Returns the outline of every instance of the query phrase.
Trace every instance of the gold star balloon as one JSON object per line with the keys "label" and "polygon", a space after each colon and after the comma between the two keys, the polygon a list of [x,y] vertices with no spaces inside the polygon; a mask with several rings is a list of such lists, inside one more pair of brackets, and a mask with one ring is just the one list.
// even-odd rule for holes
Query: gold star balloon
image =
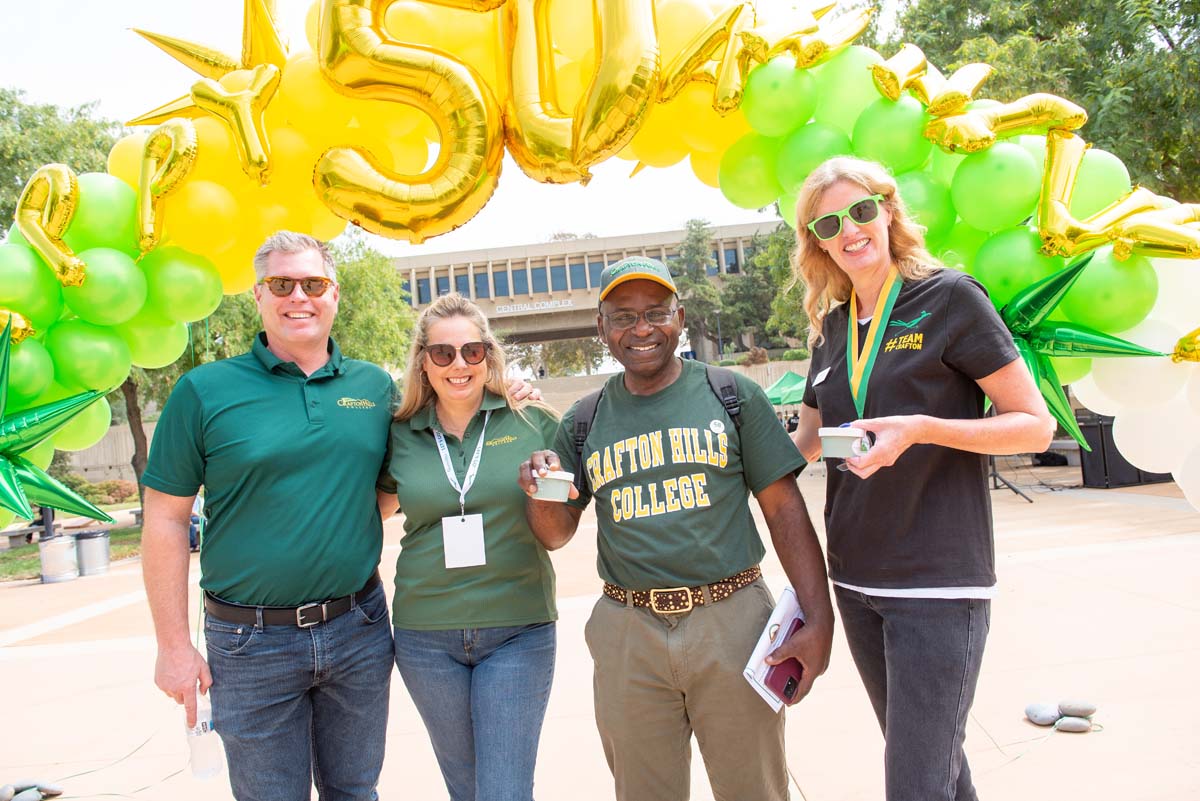
{"label": "gold star balloon", "polygon": [[90,405],[104,396],[103,392],[92,390],[9,415],[6,411],[8,377],[10,360],[12,322],[10,318],[0,336],[0,507],[27,519],[33,519],[32,503],[111,523],[111,517],[25,458],[23,454],[42,443]]}

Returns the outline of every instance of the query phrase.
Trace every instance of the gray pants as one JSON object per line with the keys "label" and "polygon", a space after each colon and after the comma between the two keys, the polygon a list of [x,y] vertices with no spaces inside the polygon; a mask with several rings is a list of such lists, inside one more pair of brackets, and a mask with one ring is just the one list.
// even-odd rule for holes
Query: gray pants
{"label": "gray pants", "polygon": [[977,801],[963,747],[967,718],[974,696],[990,621],[990,601],[978,599],[920,599],[871,596],[835,586],[835,595],[850,650],[885,737],[885,780],[887,801]]}

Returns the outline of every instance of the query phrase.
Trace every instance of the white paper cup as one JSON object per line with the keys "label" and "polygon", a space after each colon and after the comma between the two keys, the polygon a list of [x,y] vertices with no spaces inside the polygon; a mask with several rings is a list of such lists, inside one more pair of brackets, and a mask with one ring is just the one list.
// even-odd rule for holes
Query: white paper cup
{"label": "white paper cup", "polygon": [[569,495],[569,490],[574,480],[574,474],[563,471],[551,471],[543,476],[535,476],[539,489],[533,494],[533,498],[544,501],[567,502]]}
{"label": "white paper cup", "polygon": [[869,451],[871,446],[865,431],[859,428],[851,427],[821,427],[818,432],[822,445],[822,458],[838,458],[842,459],[864,455]]}

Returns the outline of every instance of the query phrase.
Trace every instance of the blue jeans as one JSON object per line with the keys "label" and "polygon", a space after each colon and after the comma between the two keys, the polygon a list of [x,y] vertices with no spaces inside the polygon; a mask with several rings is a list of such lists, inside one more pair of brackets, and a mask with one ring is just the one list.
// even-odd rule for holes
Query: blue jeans
{"label": "blue jeans", "polygon": [[238,625],[206,616],[205,631],[212,682],[214,725],[225,746],[233,795],[240,801],[299,801],[310,798],[314,782],[322,801],[366,801],[377,798],[375,790],[383,761],[390,685],[392,644],[385,593],[381,585],[361,603],[329,622],[305,629],[290,625]]}
{"label": "blue jeans", "polygon": [[404,682],[426,726],[452,801],[531,801],[537,749],[552,682],[556,649],[556,628],[553,622],[525,626],[426,631],[395,628],[395,661]]}
{"label": "blue jeans", "polygon": [[967,720],[974,696],[990,622],[990,601],[983,599],[922,599],[873,596],[835,586],[835,595],[850,650],[885,737],[885,784],[887,801],[977,801],[963,745]]}

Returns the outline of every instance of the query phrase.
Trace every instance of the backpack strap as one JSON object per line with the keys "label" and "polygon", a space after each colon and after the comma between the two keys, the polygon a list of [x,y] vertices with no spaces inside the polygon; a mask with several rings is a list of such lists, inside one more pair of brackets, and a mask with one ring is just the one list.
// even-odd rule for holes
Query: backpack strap
{"label": "backpack strap", "polygon": [[584,479],[583,460],[583,452],[584,444],[590,431],[598,405],[604,393],[604,386],[590,393],[579,400],[575,407],[573,441],[575,455],[576,473],[574,481],[576,488],[582,492]]}
{"label": "backpack strap", "polygon": [[705,364],[707,379],[710,387],[714,394],[722,404],[738,431],[741,425],[741,404],[738,395],[734,372],[725,368],[708,364]]}

